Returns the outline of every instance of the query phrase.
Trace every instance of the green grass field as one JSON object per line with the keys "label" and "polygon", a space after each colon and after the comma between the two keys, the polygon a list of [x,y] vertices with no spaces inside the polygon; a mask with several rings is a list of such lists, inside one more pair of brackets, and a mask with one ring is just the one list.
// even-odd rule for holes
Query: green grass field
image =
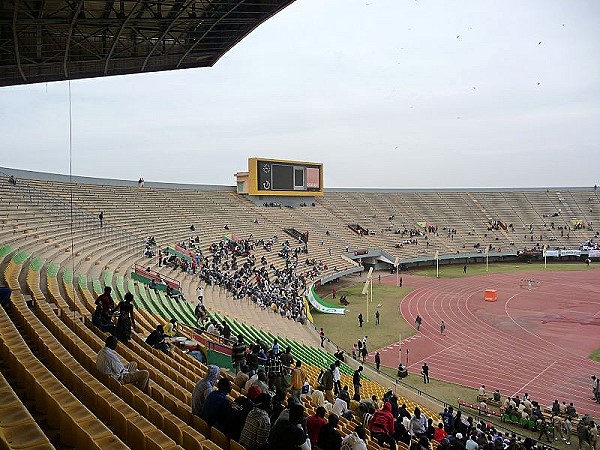
{"label": "green grass field", "polygon": [[[452,265],[440,265],[439,270],[439,274],[440,278],[457,278],[469,276],[487,274],[512,273],[549,270],[556,271],[592,270],[593,266],[587,267],[585,263],[549,263],[545,269],[543,263],[499,263],[489,264],[489,271],[486,271],[486,264],[473,264],[467,265],[467,274],[463,273],[463,265],[454,264]],[[436,268],[434,266],[425,268],[410,270],[409,274],[416,275],[434,277],[436,276]]]}
{"label": "green grass field", "polygon": [[589,358],[596,361],[600,361],[600,348],[597,348],[589,357]]}
{"label": "green grass field", "polygon": [[[362,283],[346,288],[340,288],[335,300],[327,297],[327,301],[336,302],[340,295],[346,295],[350,304],[345,315],[324,314],[313,312],[314,323],[318,327],[323,327],[327,336],[344,350],[350,353],[354,342],[365,335],[369,336],[368,343],[368,348],[373,349],[380,348],[398,340],[400,335],[403,339],[414,334],[414,329],[406,323],[399,313],[399,302],[413,289],[406,287],[399,288],[394,286],[379,285],[376,280],[373,284],[373,302],[369,304],[369,323],[366,322],[367,314],[366,295],[362,295]],[[361,312],[365,321],[362,328],[359,327],[357,316]],[[375,325],[375,312],[378,308],[380,315],[380,325]],[[327,295],[329,291],[322,290],[319,295]],[[382,306],[377,308],[378,303]]]}

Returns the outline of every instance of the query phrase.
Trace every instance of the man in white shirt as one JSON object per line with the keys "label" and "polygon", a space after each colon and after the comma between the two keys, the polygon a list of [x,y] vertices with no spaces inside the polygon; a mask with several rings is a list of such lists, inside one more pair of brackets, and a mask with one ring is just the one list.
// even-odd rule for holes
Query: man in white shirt
{"label": "man in white shirt", "polygon": [[111,376],[117,380],[122,384],[133,384],[144,392],[148,392],[149,371],[145,370],[137,370],[137,363],[131,362],[125,366],[121,361],[118,354],[115,350],[119,341],[115,337],[111,335],[106,338],[105,346],[98,352],[96,364],[97,369],[102,373]]}
{"label": "man in white shirt", "polygon": [[198,299],[200,303],[203,303],[203,297],[204,289],[202,285],[198,285],[197,289],[196,290],[197,299]]}
{"label": "man in white shirt", "polygon": [[341,391],[341,375],[339,367],[340,367],[340,362],[338,359],[334,364],[333,372],[334,390],[335,395],[338,395]]}
{"label": "man in white shirt", "polygon": [[343,417],[349,419],[352,417],[352,413],[348,410],[348,406],[346,401],[338,397],[336,399],[334,404],[332,410],[338,417]]}

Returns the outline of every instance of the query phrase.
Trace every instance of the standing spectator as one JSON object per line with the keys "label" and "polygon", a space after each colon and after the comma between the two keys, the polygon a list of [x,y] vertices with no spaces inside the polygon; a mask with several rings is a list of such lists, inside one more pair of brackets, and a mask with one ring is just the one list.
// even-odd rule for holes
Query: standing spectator
{"label": "standing spectator", "polygon": [[321,327],[319,335],[320,337],[320,341],[321,347],[325,348],[324,347],[325,335],[323,327],[322,329]]}
{"label": "standing spectator", "polygon": [[361,352],[362,362],[365,363],[368,352],[366,346],[363,345]]}
{"label": "standing spectator", "polygon": [[375,315],[376,321],[376,325],[379,325],[380,323],[380,314],[379,310],[377,310]]}
{"label": "standing spectator", "polygon": [[363,325],[363,321],[364,323],[362,313],[359,313],[358,317],[359,327],[362,327]]}
{"label": "standing spectator", "polygon": [[283,376],[282,365],[280,359],[279,354],[277,354],[271,349],[269,352],[269,356],[266,367],[268,375],[268,385],[269,389],[273,391],[282,390],[287,390],[287,386],[285,380]]}
{"label": "standing spectator", "polygon": [[564,423],[565,427],[566,440],[565,443],[566,445],[570,445],[571,444],[570,440],[572,429],[572,424],[570,418],[570,417],[567,416]]}
{"label": "standing spectator", "polygon": [[209,365],[206,376],[202,379],[198,381],[193,390],[192,397],[192,413],[199,416],[200,415],[205,401],[208,396],[213,390],[220,372],[220,368],[215,365]]}
{"label": "standing spectator", "polygon": [[353,376],[354,398],[356,401],[360,401],[360,394],[361,380],[360,376],[362,371],[363,371],[363,366],[361,365],[354,371]]}
{"label": "standing spectator", "polygon": [[440,325],[440,329],[441,335],[445,335],[444,334],[446,327],[444,320],[442,320]]}
{"label": "standing spectator", "polygon": [[271,427],[270,420],[270,416],[272,409],[272,400],[270,395],[266,393],[261,393],[255,400],[255,407],[249,412],[243,427],[240,437],[240,443],[248,450],[257,450],[267,443]]}
{"label": "standing spectator", "polygon": [[429,379],[429,368],[426,362],[422,365],[422,372],[424,383],[426,383],[426,384],[430,382]]}
{"label": "standing spectator", "polygon": [[467,267],[465,264],[463,267],[463,273],[466,274],[467,272]]}
{"label": "standing spectator", "polygon": [[332,298],[335,299],[336,295],[336,290],[334,287],[332,290]]}
{"label": "standing spectator", "polygon": [[124,297],[124,301],[119,303],[118,308],[120,313],[117,321],[115,335],[120,342],[127,344],[131,338],[132,330],[135,326],[134,316],[133,295],[129,292],[127,292]]}
{"label": "standing spectator", "polygon": [[102,229],[103,225],[103,221],[104,217],[103,212],[102,210],[99,214],[98,219],[99,217],[99,225]]}
{"label": "standing spectator", "polygon": [[304,384],[308,379],[301,367],[301,361],[297,359],[295,368],[292,371],[290,383],[291,385],[291,395],[299,400],[302,392],[302,388]]}
{"label": "standing spectator", "polygon": [[97,369],[102,373],[113,377],[122,384],[133,384],[144,392],[148,392],[149,372],[146,370],[137,370],[137,363],[131,362],[126,365],[122,363],[116,351],[118,341],[116,337],[110,335],[106,338],[105,345],[98,353],[96,364]]}
{"label": "standing spectator", "polygon": [[582,450],[583,444],[586,441],[589,445],[588,436],[588,432],[586,424],[586,421],[582,419],[578,423],[577,427],[578,443],[578,450]]}
{"label": "standing spectator", "polygon": [[201,284],[199,284],[196,290],[196,295],[199,302],[201,305],[203,302],[204,289],[203,286]]}
{"label": "standing spectator", "polygon": [[306,425],[308,435],[311,442],[312,446],[316,446],[318,442],[319,433],[321,429],[328,422],[325,418],[326,411],[323,406],[317,406],[316,410],[314,415],[307,418]]}
{"label": "standing spectator", "polygon": [[236,344],[232,347],[232,360],[236,374],[240,371],[241,367],[245,362],[246,349],[246,345],[244,343],[244,338],[241,334],[237,336],[237,340]]}
{"label": "standing spectator", "polygon": [[394,418],[391,409],[391,403],[385,402],[382,409],[376,410],[369,422],[369,428],[374,439],[377,439],[379,445],[382,446],[385,442],[389,445],[391,450],[396,450],[396,442],[393,436],[394,432]]}
{"label": "standing spectator", "polygon": [[322,378],[322,384],[325,391],[325,397],[332,405],[334,402],[334,394],[333,396],[334,382],[333,375],[334,365],[332,364],[329,368],[324,371]]}
{"label": "standing spectator", "polygon": [[220,430],[223,430],[231,407],[231,403],[227,396],[231,391],[231,381],[227,378],[221,378],[217,383],[217,389],[209,394],[204,403],[201,412],[200,417],[207,422],[208,426],[210,427],[214,426]]}
{"label": "standing spectator", "polygon": [[593,386],[593,392],[596,403],[600,403],[600,378],[598,378],[594,375],[592,376]]}
{"label": "standing spectator", "polygon": [[288,375],[291,374],[292,366],[294,362],[293,357],[291,354],[291,347],[288,346],[283,354],[281,354],[280,359],[283,367],[284,373],[284,375]]}
{"label": "standing spectator", "polygon": [[341,391],[341,375],[340,370],[339,368],[341,364],[339,360],[336,360],[333,366],[333,371],[334,391],[335,395],[338,395]]}
{"label": "standing spectator", "polygon": [[342,437],[340,433],[336,429],[339,422],[339,418],[335,413],[330,413],[327,424],[323,426],[320,430],[318,438],[318,447],[322,450],[340,450],[342,441]]}
{"label": "standing spectator", "polygon": [[442,419],[444,424],[444,428],[446,432],[450,434],[454,432],[454,425],[455,419],[454,421],[453,407],[449,405],[448,409],[445,409],[443,414],[442,412]]}
{"label": "standing spectator", "polygon": [[379,373],[380,371],[381,360],[380,353],[377,351],[374,358],[377,372]]}

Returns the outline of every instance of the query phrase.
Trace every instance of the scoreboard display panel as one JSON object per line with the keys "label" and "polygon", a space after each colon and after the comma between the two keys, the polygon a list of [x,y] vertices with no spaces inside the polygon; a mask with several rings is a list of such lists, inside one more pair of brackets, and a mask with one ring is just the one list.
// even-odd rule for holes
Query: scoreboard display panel
{"label": "scoreboard display panel", "polygon": [[277,160],[260,158],[250,158],[248,162],[249,182],[249,193],[253,195],[290,195],[294,196],[307,195],[322,195],[323,191],[323,175],[322,173],[323,165],[319,163],[314,163],[294,161]]}

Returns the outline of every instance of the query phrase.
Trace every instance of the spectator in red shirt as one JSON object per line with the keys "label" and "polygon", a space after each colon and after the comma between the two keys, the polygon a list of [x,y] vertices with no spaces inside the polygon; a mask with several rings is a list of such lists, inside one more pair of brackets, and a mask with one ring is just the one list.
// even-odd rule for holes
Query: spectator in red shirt
{"label": "spectator in red shirt", "polygon": [[373,438],[377,439],[380,446],[386,443],[389,445],[391,450],[396,450],[396,442],[393,436],[394,432],[394,418],[392,412],[392,407],[390,402],[385,402],[383,408],[375,412],[369,424],[369,428],[372,434]]}
{"label": "spectator in red shirt", "polygon": [[440,422],[435,430],[433,439],[439,443],[441,443],[442,440],[448,436],[448,434],[444,429],[443,423]]}
{"label": "spectator in red shirt", "polygon": [[307,432],[312,445],[316,447],[318,440],[320,429],[328,422],[325,418],[326,411],[323,406],[319,406],[316,410],[314,415],[307,418],[306,422]]}
{"label": "spectator in red shirt", "polygon": [[115,304],[111,296],[112,290],[110,286],[105,286],[104,293],[97,297],[95,304],[101,306],[103,314],[112,315],[115,308]]}

